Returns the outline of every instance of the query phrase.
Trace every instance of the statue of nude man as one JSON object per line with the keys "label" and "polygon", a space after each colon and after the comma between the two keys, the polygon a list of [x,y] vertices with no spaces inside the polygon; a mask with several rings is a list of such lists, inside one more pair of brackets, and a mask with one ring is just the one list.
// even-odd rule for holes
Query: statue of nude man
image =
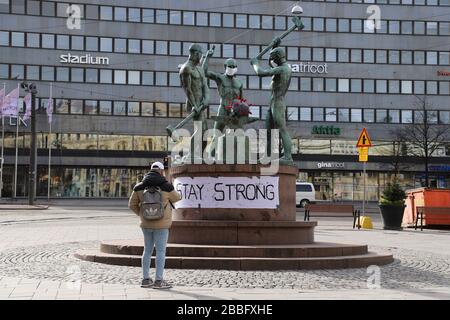
{"label": "statue of nude man", "polygon": [[[220,97],[220,105],[218,111],[217,116],[226,116],[228,113],[226,107],[231,105],[234,99],[243,98],[243,84],[235,75],[237,71],[237,65],[235,60],[230,58],[225,61],[224,66],[225,70],[223,74],[210,71],[208,69],[209,58],[214,54],[214,47],[213,49],[208,50],[205,58],[203,61],[203,67],[206,77],[215,81],[217,85],[217,89]],[[217,146],[217,137],[215,132],[210,147],[210,156],[215,157],[215,150]],[[222,121],[219,120],[214,122],[214,128],[222,132],[225,128],[226,124]]]}
{"label": "statue of nude man", "polygon": [[272,154],[271,153],[270,129],[279,129],[283,147],[283,156],[280,160],[288,164],[293,163],[291,152],[292,146],[292,140],[287,130],[285,116],[286,109],[285,100],[285,96],[290,84],[292,70],[286,61],[285,51],[281,48],[277,47],[281,41],[278,37],[275,46],[275,48],[270,51],[269,59],[270,69],[262,69],[259,65],[258,59],[254,58],[250,61],[256,73],[260,77],[265,77],[272,76],[272,81],[270,86],[271,90],[271,94],[269,106],[269,111],[266,120],[266,127],[269,133],[268,144],[268,155]]}
{"label": "statue of nude man", "polygon": [[[194,125],[194,137],[200,129],[202,134],[200,136],[202,140],[203,134],[207,129],[207,125],[205,113],[205,110],[209,103],[209,90],[204,71],[200,63],[202,56],[202,49],[200,45],[196,44],[192,44],[189,48],[189,58],[181,67],[179,72],[181,83],[181,85],[185,92],[187,97],[186,102],[186,108],[187,112],[194,112],[195,114],[193,118],[195,124],[196,121],[201,121],[203,127],[199,128]],[[191,157],[202,158],[206,143],[202,141],[201,146],[201,150],[191,141]]]}

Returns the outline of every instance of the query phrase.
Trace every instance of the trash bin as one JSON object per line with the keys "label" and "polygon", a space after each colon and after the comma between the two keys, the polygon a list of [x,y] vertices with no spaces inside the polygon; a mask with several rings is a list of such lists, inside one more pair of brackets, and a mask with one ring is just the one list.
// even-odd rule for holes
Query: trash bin
{"label": "trash bin", "polygon": [[[416,213],[416,207],[424,206],[425,207],[450,207],[450,189],[417,188],[417,189],[406,190],[407,197],[406,202],[406,206],[403,217],[403,225],[410,226],[414,224]],[[424,225],[450,225],[450,214],[444,214],[440,213],[438,214],[426,214],[425,218]]]}

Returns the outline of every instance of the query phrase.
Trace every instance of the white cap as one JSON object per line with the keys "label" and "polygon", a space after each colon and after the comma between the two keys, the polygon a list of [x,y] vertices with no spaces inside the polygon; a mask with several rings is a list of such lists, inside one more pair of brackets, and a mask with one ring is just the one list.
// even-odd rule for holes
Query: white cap
{"label": "white cap", "polygon": [[164,170],[164,165],[160,162],[154,162],[153,164],[152,162],[151,169],[157,169]]}

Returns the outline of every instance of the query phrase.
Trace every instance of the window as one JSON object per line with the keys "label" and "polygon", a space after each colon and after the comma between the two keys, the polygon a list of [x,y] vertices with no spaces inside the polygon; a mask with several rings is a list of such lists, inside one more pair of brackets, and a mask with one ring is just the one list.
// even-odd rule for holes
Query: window
{"label": "window", "polygon": [[154,79],[153,81],[154,75],[154,73],[152,72],[143,71],[142,74],[142,85],[147,85],[149,86],[154,85]]}
{"label": "window", "polygon": [[303,91],[311,91],[311,78],[301,77],[300,80],[300,90]]}
{"label": "window", "polygon": [[219,13],[210,13],[210,26],[217,27],[221,27],[221,14]]}
{"label": "window", "polygon": [[412,110],[401,110],[401,122],[404,123],[413,123],[413,114]]}
{"label": "window", "polygon": [[427,94],[437,94],[437,81],[427,81],[426,84],[427,90]]}
{"label": "window", "polygon": [[374,93],[375,91],[375,81],[372,79],[364,79],[363,82],[363,92],[368,93]]}
{"label": "window", "polygon": [[55,2],[45,1],[43,1],[41,7],[42,5],[42,15],[45,16],[49,16],[54,17],[55,15]]}
{"label": "window", "polygon": [[56,77],[57,81],[69,81],[69,68],[63,67],[57,67],[56,70]]}
{"label": "window", "polygon": [[413,25],[412,21],[402,21],[401,24],[401,30],[402,34],[412,34],[413,32]]}
{"label": "window", "polygon": [[319,108],[315,107],[317,108],[313,108],[313,121],[324,121],[324,112],[323,108]]}
{"label": "window", "polygon": [[86,82],[91,83],[97,83],[98,81],[98,69],[86,69]]}
{"label": "window", "polygon": [[41,68],[41,79],[44,81],[54,81],[55,79],[55,68],[53,67],[48,67],[44,66],[42,67]]}
{"label": "window", "polygon": [[341,122],[348,122],[350,121],[349,110],[348,108],[340,108],[338,111],[338,121]]}
{"label": "window", "polygon": [[128,71],[128,84],[135,85],[139,85],[140,83],[140,71]]}
{"label": "window", "polygon": [[27,14],[30,15],[40,15],[40,1],[34,1],[28,0],[27,3]]}
{"label": "window", "polygon": [[[9,46],[9,32],[1,31],[0,32],[0,45],[5,46]],[[27,35],[31,35],[30,33]]]}
{"label": "window", "polygon": [[140,44],[140,40],[133,39],[129,39],[128,42],[128,52],[131,53],[140,53],[141,51]]}
{"label": "window", "polygon": [[375,63],[375,61],[374,50],[368,49],[364,49],[363,52],[364,63]]}
{"label": "window", "polygon": [[167,86],[167,73],[165,72],[155,72],[155,85],[160,86]]}
{"label": "window", "polygon": [[338,91],[341,92],[349,92],[349,79],[338,79]]}
{"label": "window", "polygon": [[86,37],[86,50],[91,51],[98,51],[98,38],[96,37]]}
{"label": "window", "polygon": [[127,39],[115,38],[114,43],[114,51],[117,52],[122,52],[122,53],[126,52],[127,46]]}
{"label": "window", "polygon": [[11,6],[11,12],[17,14],[25,14],[25,0],[13,0]]}
{"label": "window", "polygon": [[153,54],[154,52],[154,41],[152,40],[142,40],[142,53],[147,54]]}
{"label": "window", "polygon": [[260,87],[260,78],[257,76],[248,76],[248,88],[251,89],[259,89]]}
{"label": "window", "polygon": [[234,15],[232,14],[228,14],[224,13],[223,16],[223,26],[226,27],[234,27]]}
{"label": "window", "polygon": [[194,12],[188,11],[184,11],[183,14],[183,24],[186,25],[195,25],[195,17]]}
{"label": "window", "polygon": [[237,14],[236,17],[236,27],[239,28],[247,28],[247,15],[241,14]]}
{"label": "window", "polygon": [[392,123],[400,123],[400,114],[399,110],[389,110],[389,122]]}
{"label": "window", "polygon": [[80,36],[71,36],[72,48],[74,50],[84,50],[84,37]]}
{"label": "window", "polygon": [[99,106],[99,114],[103,114],[110,115],[112,114],[112,102],[110,101],[100,101]]}
{"label": "window", "polygon": [[100,83],[112,83],[112,70],[105,69],[101,69],[100,72]]}
{"label": "window", "polygon": [[440,111],[439,114],[439,123],[442,124],[450,124],[450,111]]}
{"label": "window", "polygon": [[400,93],[399,80],[389,80],[389,93],[393,93],[396,94]]}
{"label": "window", "polygon": [[286,17],[284,16],[275,16],[275,29],[280,30],[286,30]]}
{"label": "window", "polygon": [[362,31],[362,20],[356,19],[352,19],[351,22],[351,32],[356,33],[361,33]]}
{"label": "window", "polygon": [[417,94],[425,94],[425,83],[424,81],[416,80],[418,81],[414,81],[414,93]]}
{"label": "window", "polygon": [[272,30],[273,28],[273,17],[271,16],[262,16],[262,28],[265,29]]}
{"label": "window", "polygon": [[[31,47],[38,48],[40,45],[40,36],[39,34],[31,33],[27,33],[27,47]],[[9,34],[7,33],[6,33],[7,35]],[[7,40],[9,40],[8,37]]]}
{"label": "window", "polygon": [[351,122],[362,122],[362,110],[360,109],[351,109]]}
{"label": "window", "polygon": [[142,102],[141,107],[141,115],[144,116],[153,116],[153,103],[149,102]]}
{"label": "window", "polygon": [[351,82],[351,87],[350,91],[353,92],[362,92],[362,80],[360,79],[351,79],[350,84]]}
{"label": "window", "polygon": [[168,10],[156,10],[156,23],[163,24],[167,24],[168,22]]}
{"label": "window", "polygon": [[313,78],[313,91],[317,92],[321,92],[324,91],[324,79],[322,78]]}
{"label": "window", "polygon": [[208,13],[204,12],[197,12],[196,15],[196,25],[201,26],[207,26],[208,24]]}
{"label": "window", "polygon": [[174,24],[179,25],[181,24],[181,11],[174,10],[170,10],[170,24]]}
{"label": "window", "polygon": [[112,20],[113,18],[113,8],[108,6],[100,6],[100,19],[103,20]]}
{"label": "window", "polygon": [[390,20],[388,23],[389,23],[389,33],[392,34],[399,34],[400,32],[400,26],[399,21]]}
{"label": "window", "polygon": [[400,51],[396,50],[389,50],[389,63],[392,64],[399,64],[400,62]]}
{"label": "window", "polygon": [[331,18],[327,18],[326,21],[326,31],[329,32],[336,32],[337,30],[337,19]]}
{"label": "window", "polygon": [[438,52],[434,51],[428,51],[426,57],[426,63],[429,65],[437,65],[438,63]]}
{"label": "window", "polygon": [[440,52],[439,55],[439,64],[442,65],[449,65],[450,63],[450,53],[448,52]]}
{"label": "window", "polygon": [[97,20],[98,18],[98,6],[96,5],[86,5],[86,18],[89,19]]}
{"label": "window", "polygon": [[25,46],[25,37],[24,33],[20,32],[11,32],[11,42],[12,46],[23,47]]}
{"label": "window", "polygon": [[222,49],[222,56],[225,58],[233,58],[234,56],[234,45],[230,44],[223,44]]}
{"label": "window", "polygon": [[167,41],[156,41],[156,54],[165,55],[167,55]]}
{"label": "window", "polygon": [[0,64],[0,78],[4,79],[8,79],[9,77],[9,65],[5,64]]}
{"label": "window", "polygon": [[69,6],[67,3],[57,3],[57,16],[60,17],[68,17],[67,10]]}
{"label": "window", "polygon": [[334,78],[326,78],[325,81],[325,87],[327,92],[336,92],[336,79]]}
{"label": "window", "polygon": [[70,103],[70,113],[73,114],[83,114],[83,101],[81,100],[71,100]]}
{"label": "window", "polygon": [[114,101],[114,105],[113,114],[116,115],[126,115],[126,102],[124,101]]}
{"label": "window", "polygon": [[325,61],[330,62],[336,62],[337,58],[336,49],[332,48],[326,48],[325,51]]}
{"label": "window", "polygon": [[363,109],[364,122],[371,123],[375,122],[375,116],[374,109]]}
{"label": "window", "polygon": [[155,116],[158,117],[167,117],[167,104],[165,103],[155,103]]}
{"label": "window", "polygon": [[295,61],[299,59],[298,54],[298,48],[296,47],[288,47],[287,50],[287,54],[288,60],[292,60]]}
{"label": "window", "polygon": [[170,44],[170,55],[181,55],[181,42],[171,41]]}
{"label": "window", "polygon": [[112,52],[112,38],[102,38],[104,37],[100,38],[100,51],[105,52]]}
{"label": "window", "polygon": [[80,68],[71,68],[71,81],[74,82],[84,82],[84,69]]}
{"label": "window", "polygon": [[401,51],[401,63],[404,64],[412,64],[412,51]]}
{"label": "window", "polygon": [[154,23],[155,21],[155,14],[154,9],[142,9],[142,21],[145,23]]}
{"label": "window", "polygon": [[181,86],[179,74],[175,72],[170,72],[169,75],[169,86],[177,87]]}
{"label": "window", "polygon": [[[69,108],[70,104],[69,100],[63,99],[56,99],[55,108],[56,113],[61,114],[68,114],[69,112]],[[41,104],[43,104],[43,99],[41,99]],[[46,105],[46,100],[44,105]]]}
{"label": "window", "polygon": [[11,65],[11,77],[17,77],[17,79],[24,79],[24,65]]}
{"label": "window", "polygon": [[412,86],[413,82],[409,80],[402,80],[401,83],[401,93],[406,94],[412,94]]}
{"label": "window", "polygon": [[330,122],[335,122],[337,119],[337,113],[336,108],[326,108],[325,111],[325,121]]}
{"label": "window", "polygon": [[376,122],[379,123],[387,123],[388,118],[387,115],[387,110],[381,109],[377,109],[376,112]]}
{"label": "window", "polygon": [[450,83],[448,82],[440,81],[439,84],[439,94],[442,95],[449,95],[450,93]]}
{"label": "window", "polygon": [[300,47],[300,58],[301,60],[310,61],[311,59],[311,48]]}
{"label": "window", "polygon": [[95,100],[86,100],[85,103],[85,114],[98,114],[98,102]]}
{"label": "window", "polygon": [[11,0],[3,0],[5,1],[0,1],[0,13],[9,13],[10,1]]}
{"label": "window", "polygon": [[387,80],[376,80],[376,92],[379,93],[387,93]]}
{"label": "window", "polygon": [[133,22],[140,22],[141,20],[141,13],[139,8],[128,8],[128,21]]}
{"label": "window", "polygon": [[236,58],[247,58],[247,45],[236,45]]}
{"label": "window", "polygon": [[314,18],[313,21],[313,31],[324,31],[324,18]]}
{"label": "window", "polygon": [[439,25],[439,31],[440,35],[450,35],[450,23],[446,22],[440,22]]}
{"label": "window", "polygon": [[339,32],[350,32],[350,20],[348,19],[339,19],[338,22]]}
{"label": "window", "polygon": [[173,117],[180,118],[181,116],[181,104],[169,103],[169,117]]}
{"label": "window", "polygon": [[31,80],[39,80],[39,66],[32,66],[28,65],[26,69],[26,79]]}
{"label": "window", "polygon": [[311,108],[307,107],[301,107],[300,110],[300,121],[311,121]]}
{"label": "window", "polygon": [[128,102],[128,115],[131,116],[139,116],[140,114],[140,107],[139,102]]}
{"label": "window", "polygon": [[437,35],[438,27],[438,23],[436,22],[426,22],[427,32],[428,35]]}
{"label": "window", "polygon": [[341,62],[349,62],[350,60],[350,53],[349,49],[338,49],[338,61]]}
{"label": "window", "polygon": [[415,51],[414,54],[414,63],[417,64],[425,64],[425,52],[423,51]]}
{"label": "window", "polygon": [[310,185],[302,184],[297,184],[296,187],[296,191],[299,192],[312,192],[312,187]]}
{"label": "window", "polygon": [[381,64],[383,64],[387,63],[387,50],[376,50],[376,63]]}
{"label": "window", "polygon": [[249,15],[249,28],[256,29],[260,29],[260,16],[258,15]]}
{"label": "window", "polygon": [[324,48],[313,48],[313,61],[320,61],[318,62],[324,61]]}
{"label": "window", "polygon": [[117,84],[126,84],[126,71],[124,70],[114,70],[114,83]]}
{"label": "window", "polygon": [[414,34],[425,34],[425,22],[421,21],[415,21],[414,24]]}
{"label": "window", "polygon": [[360,49],[351,49],[351,62],[354,63],[361,63],[362,61],[362,50]]}
{"label": "window", "polygon": [[287,119],[293,121],[298,121],[299,114],[298,109],[297,107],[288,107],[287,110]]}

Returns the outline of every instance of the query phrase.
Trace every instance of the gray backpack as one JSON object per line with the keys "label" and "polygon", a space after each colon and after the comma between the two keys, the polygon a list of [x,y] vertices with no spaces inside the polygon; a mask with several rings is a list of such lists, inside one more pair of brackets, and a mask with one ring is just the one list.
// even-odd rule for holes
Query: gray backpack
{"label": "gray backpack", "polygon": [[164,210],[162,193],[160,188],[156,187],[150,187],[145,189],[143,193],[143,197],[140,208],[140,212],[143,218],[147,220],[158,220],[164,217]]}

